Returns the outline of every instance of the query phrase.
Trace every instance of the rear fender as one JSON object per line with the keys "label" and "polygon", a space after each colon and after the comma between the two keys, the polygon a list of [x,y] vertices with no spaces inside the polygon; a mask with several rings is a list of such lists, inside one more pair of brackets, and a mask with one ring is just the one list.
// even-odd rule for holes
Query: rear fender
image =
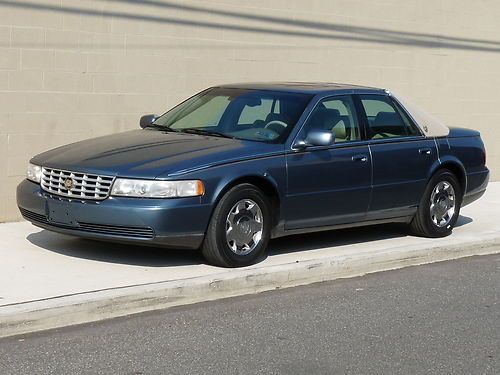
{"label": "rear fender", "polygon": [[448,169],[455,174],[459,181],[460,181],[463,193],[467,192],[467,175],[466,170],[463,164],[459,159],[452,155],[445,155],[438,158],[432,165],[429,171],[427,177],[428,182],[432,176],[440,169]]}

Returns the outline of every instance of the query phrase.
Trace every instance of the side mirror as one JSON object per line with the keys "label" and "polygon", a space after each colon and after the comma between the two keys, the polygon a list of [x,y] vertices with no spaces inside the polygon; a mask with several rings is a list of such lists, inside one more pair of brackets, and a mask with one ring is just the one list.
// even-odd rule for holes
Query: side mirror
{"label": "side mirror", "polygon": [[156,120],[158,116],[153,114],[148,114],[150,115],[145,115],[140,118],[140,123],[139,123],[141,128],[145,128],[149,126]]}
{"label": "side mirror", "polygon": [[308,132],[305,140],[300,140],[295,143],[294,148],[301,149],[309,147],[318,146],[328,146],[334,144],[335,140],[334,136],[332,132],[328,130],[312,130]]}

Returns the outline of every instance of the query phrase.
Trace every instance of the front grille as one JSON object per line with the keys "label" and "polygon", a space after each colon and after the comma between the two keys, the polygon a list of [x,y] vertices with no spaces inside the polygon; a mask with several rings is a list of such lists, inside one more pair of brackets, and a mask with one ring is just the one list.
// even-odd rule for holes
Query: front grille
{"label": "front grille", "polygon": [[83,232],[132,238],[141,239],[154,239],[154,230],[149,227],[121,226],[117,225],[110,225],[82,222],[78,222],[76,226],[72,226],[54,223],[48,221],[45,215],[39,214],[19,207],[21,213],[23,217],[32,222],[44,224],[49,226]]}
{"label": "front grille", "polygon": [[144,227],[133,227],[127,226],[107,225],[97,224],[82,222],[78,222],[79,225],[78,230],[81,230],[96,233],[126,237],[135,238],[154,238],[154,232],[152,228]]}
{"label": "front grille", "polygon": [[[89,174],[68,171],[43,167],[42,172],[41,185],[42,189],[50,193],[67,197],[79,199],[85,199],[100,200],[108,198],[114,177]],[[67,180],[71,181],[71,187],[65,186]]]}

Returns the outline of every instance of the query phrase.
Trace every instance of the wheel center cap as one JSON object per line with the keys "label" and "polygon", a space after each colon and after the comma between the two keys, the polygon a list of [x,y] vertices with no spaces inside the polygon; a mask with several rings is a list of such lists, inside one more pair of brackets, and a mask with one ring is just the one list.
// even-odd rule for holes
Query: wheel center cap
{"label": "wheel center cap", "polygon": [[250,220],[253,220],[248,217],[244,216],[243,217],[242,216],[238,222],[237,227],[237,228],[241,238],[242,242],[244,242],[248,241],[252,239],[253,233],[251,224]]}
{"label": "wheel center cap", "polygon": [[444,215],[447,212],[448,208],[447,202],[444,200],[442,200],[437,203],[437,211],[440,216]]}
{"label": "wheel center cap", "polygon": [[241,229],[243,233],[247,235],[250,234],[251,230],[249,223],[246,221],[245,221],[240,224],[241,225]]}

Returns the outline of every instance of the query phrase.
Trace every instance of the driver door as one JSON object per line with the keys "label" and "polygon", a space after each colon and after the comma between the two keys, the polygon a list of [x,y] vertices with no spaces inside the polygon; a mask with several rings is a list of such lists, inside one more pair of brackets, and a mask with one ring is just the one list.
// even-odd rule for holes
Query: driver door
{"label": "driver door", "polygon": [[296,229],[328,226],[359,221],[365,218],[369,202],[371,185],[372,160],[366,142],[361,140],[361,131],[351,95],[327,97],[318,103],[295,141],[306,139],[308,132],[314,129],[331,130],[335,136],[335,143],[328,146],[313,146],[291,151],[286,155],[288,184],[285,209],[285,229],[289,230]]}

